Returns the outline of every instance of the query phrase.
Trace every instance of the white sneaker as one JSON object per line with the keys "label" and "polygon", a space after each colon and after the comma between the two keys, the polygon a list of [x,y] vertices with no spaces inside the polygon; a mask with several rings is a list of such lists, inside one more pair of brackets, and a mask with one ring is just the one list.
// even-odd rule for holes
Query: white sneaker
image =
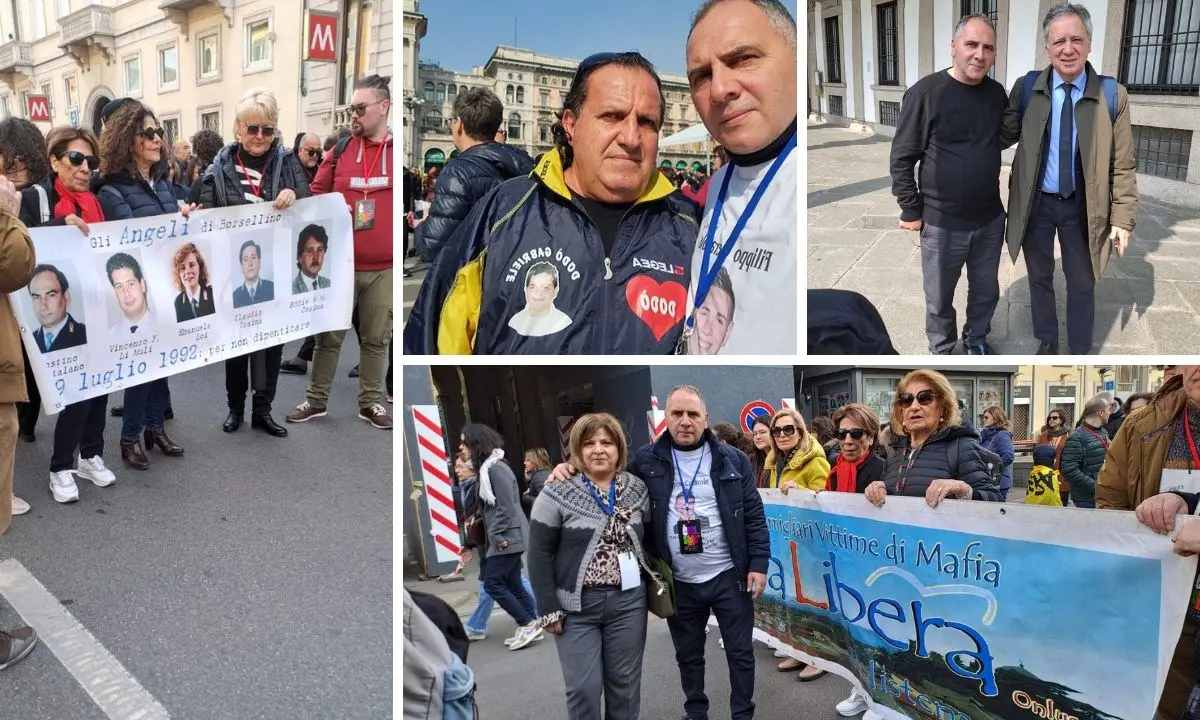
{"label": "white sneaker", "polygon": [[68,503],[77,501],[79,497],[78,489],[75,482],[73,469],[63,471],[50,473],[50,488],[54,499],[60,503]]}
{"label": "white sneaker", "polygon": [[28,502],[14,495],[12,499],[12,515],[22,515],[30,512],[31,508]]}
{"label": "white sneaker", "polygon": [[867,710],[862,717],[862,720],[884,720],[882,715],[877,713],[872,710]]}
{"label": "white sneaker", "polygon": [[116,480],[114,473],[105,466],[103,459],[99,455],[91,458],[79,458],[76,472],[79,477],[89,480],[97,487],[107,487],[113,484]]}
{"label": "white sneaker", "polygon": [[542,628],[534,621],[527,625],[518,628],[511,644],[508,644],[508,649],[514,651],[521,649],[533,642],[536,637],[540,636],[543,632]]}
{"label": "white sneaker", "polygon": [[836,705],[835,708],[838,714],[844,717],[851,717],[868,710],[869,706],[868,699],[855,688],[852,692],[851,696]]}

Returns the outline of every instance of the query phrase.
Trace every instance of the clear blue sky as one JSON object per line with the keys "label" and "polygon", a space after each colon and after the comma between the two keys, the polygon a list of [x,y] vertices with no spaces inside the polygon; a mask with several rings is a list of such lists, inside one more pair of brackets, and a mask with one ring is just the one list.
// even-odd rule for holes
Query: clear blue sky
{"label": "clear blue sky", "polygon": [[[612,0],[585,2],[570,0],[521,0],[507,3],[481,0],[422,0],[420,11],[428,20],[428,30],[420,45],[420,60],[436,62],[446,69],[465,72],[485,63],[496,45],[514,45],[514,19],[516,24],[516,45],[543,54],[579,60],[594,52],[636,50],[646,56],[660,72],[685,75],[685,46],[691,15],[700,4],[700,0]],[[784,4],[796,18],[797,0],[784,0]]]}

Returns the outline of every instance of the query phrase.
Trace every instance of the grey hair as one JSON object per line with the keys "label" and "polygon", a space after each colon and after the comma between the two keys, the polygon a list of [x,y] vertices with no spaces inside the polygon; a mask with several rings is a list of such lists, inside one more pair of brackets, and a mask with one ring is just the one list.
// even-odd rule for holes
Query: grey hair
{"label": "grey hair", "polygon": [[666,396],[666,403],[669,403],[671,397],[678,392],[687,392],[696,395],[702,405],[706,407],[706,404],[703,396],[700,390],[695,386],[686,384],[682,384],[674,387]]}
{"label": "grey hair", "polygon": [[1079,18],[1083,25],[1090,41],[1093,34],[1093,25],[1089,10],[1084,5],[1065,2],[1052,6],[1046,13],[1041,25],[1044,44],[1048,45],[1049,39],[1049,27],[1053,22],[1066,16],[1073,15]]}
{"label": "grey hair", "polygon": [[[746,0],[756,6],[766,15],[768,22],[784,40],[789,48],[795,49],[797,45],[797,26],[794,18],[785,6],[778,0]],[[715,6],[728,0],[706,0],[693,16],[687,39],[689,41],[696,27]]]}
{"label": "grey hair", "polygon": [[980,13],[973,13],[964,16],[960,19],[955,28],[953,35],[954,40],[958,39],[968,23],[972,20],[978,20],[985,23],[993,33],[994,39],[997,36],[996,29],[992,21],[986,14]]}
{"label": "grey hair", "polygon": [[1082,417],[1094,417],[1102,411],[1110,409],[1111,405],[1111,401],[1101,397],[1094,397],[1085,404],[1082,413]]}

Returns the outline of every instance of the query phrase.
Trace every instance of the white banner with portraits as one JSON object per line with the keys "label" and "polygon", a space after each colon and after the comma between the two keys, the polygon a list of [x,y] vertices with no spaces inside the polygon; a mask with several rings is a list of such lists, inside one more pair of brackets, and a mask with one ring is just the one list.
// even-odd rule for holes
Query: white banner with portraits
{"label": "white banner with portraits", "polygon": [[70,404],[322,332],[349,328],[352,310],[354,275],[351,218],[342,195],[333,193],[299,201],[283,212],[266,203],[197,211],[188,218],[176,214],[90,225],[88,237],[71,225],[31,229],[38,266],[27,289],[9,294],[46,413],[54,414]]}

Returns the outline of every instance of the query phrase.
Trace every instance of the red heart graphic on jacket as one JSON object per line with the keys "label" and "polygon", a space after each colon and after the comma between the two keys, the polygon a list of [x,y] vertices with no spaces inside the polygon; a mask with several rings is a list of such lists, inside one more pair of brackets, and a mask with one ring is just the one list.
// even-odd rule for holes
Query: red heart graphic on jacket
{"label": "red heart graphic on jacket", "polygon": [[637,275],[628,282],[626,292],[627,301],[631,309],[651,330],[657,340],[661,340],[665,334],[684,318],[687,298],[687,289],[675,281],[666,281],[660,284],[647,275]]}

